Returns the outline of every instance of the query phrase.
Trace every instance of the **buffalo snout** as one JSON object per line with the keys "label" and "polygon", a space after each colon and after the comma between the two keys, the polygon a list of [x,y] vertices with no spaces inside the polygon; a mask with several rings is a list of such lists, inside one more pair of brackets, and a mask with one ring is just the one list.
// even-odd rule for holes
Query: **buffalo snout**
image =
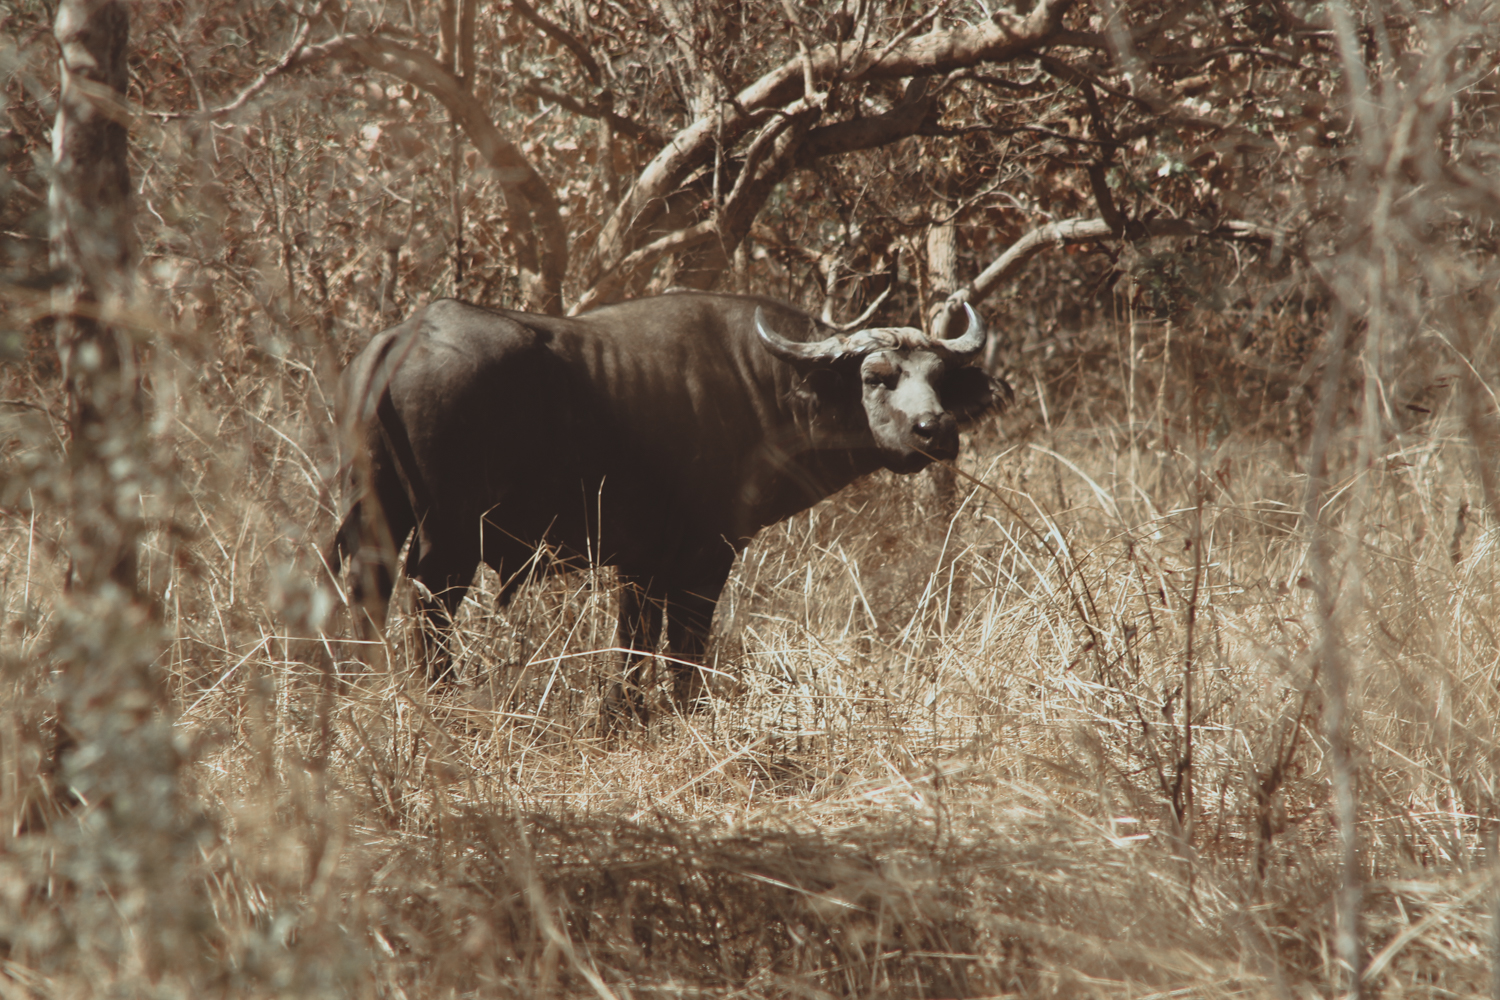
{"label": "buffalo snout", "polygon": [[956,457],[958,450],[958,431],[957,422],[951,414],[946,412],[931,412],[920,416],[913,422],[913,432],[919,443],[920,449],[936,459],[948,460]]}

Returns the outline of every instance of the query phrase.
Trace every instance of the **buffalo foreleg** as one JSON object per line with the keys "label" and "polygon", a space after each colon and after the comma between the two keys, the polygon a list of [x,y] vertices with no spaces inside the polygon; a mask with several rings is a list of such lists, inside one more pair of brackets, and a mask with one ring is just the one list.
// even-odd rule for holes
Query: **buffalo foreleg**
{"label": "buffalo foreleg", "polygon": [[700,557],[693,561],[693,570],[667,588],[667,648],[673,659],[673,698],[678,710],[685,712],[700,709],[705,704],[706,659],[713,616],[721,593],[732,569],[735,552],[726,545],[711,543],[700,550]]}
{"label": "buffalo foreleg", "polygon": [[667,649],[672,658],[673,701],[679,711],[686,712],[697,708],[703,703],[705,660],[713,615],[723,581],[687,587],[675,587],[668,590],[667,613]]}
{"label": "buffalo foreleg", "polygon": [[619,643],[626,651],[621,680],[611,692],[606,710],[609,714],[631,716],[644,724],[649,722],[649,713],[644,694],[646,664],[654,656],[662,625],[664,597],[655,591],[648,579],[621,572],[619,631]]}

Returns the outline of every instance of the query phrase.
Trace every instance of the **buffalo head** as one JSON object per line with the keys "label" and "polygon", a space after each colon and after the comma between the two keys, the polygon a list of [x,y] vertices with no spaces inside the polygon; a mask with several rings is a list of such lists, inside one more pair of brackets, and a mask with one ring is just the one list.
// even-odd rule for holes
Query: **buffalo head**
{"label": "buffalo head", "polygon": [[[864,421],[885,466],[896,472],[914,472],[934,460],[950,460],[957,456],[959,421],[1004,401],[1006,388],[979,369],[966,367],[986,343],[986,327],[975,311],[965,302],[967,328],[961,336],[950,339],[931,337],[912,327],[871,328],[812,342],[791,341],[767,327],[762,309],[756,310],[755,323],[760,342],[774,355],[801,370],[820,396],[836,390],[829,383],[858,384]],[[835,408],[846,415],[848,407]]]}

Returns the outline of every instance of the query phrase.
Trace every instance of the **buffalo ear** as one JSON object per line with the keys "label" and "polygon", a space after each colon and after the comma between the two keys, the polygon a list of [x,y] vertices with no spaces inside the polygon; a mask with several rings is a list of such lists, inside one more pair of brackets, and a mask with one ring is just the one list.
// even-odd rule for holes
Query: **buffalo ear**
{"label": "buffalo ear", "polygon": [[790,395],[808,409],[809,416],[814,417],[825,412],[834,414],[853,412],[858,405],[858,379],[840,370],[842,366],[821,365],[803,370],[796,381]]}
{"label": "buffalo ear", "polygon": [[960,421],[971,420],[990,412],[1000,412],[1011,402],[1013,391],[1008,383],[975,367],[964,367],[949,372],[942,383],[941,396],[944,407]]}
{"label": "buffalo ear", "polygon": [[817,398],[831,400],[849,388],[852,381],[847,374],[832,366],[824,365],[807,370],[802,377],[802,384],[804,391]]}

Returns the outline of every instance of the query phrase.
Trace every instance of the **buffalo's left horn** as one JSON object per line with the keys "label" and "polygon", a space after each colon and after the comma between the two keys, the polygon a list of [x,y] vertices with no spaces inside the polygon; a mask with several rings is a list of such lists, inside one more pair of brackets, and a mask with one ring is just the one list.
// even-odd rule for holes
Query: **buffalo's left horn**
{"label": "buffalo's left horn", "polygon": [[963,306],[966,314],[967,328],[962,336],[951,339],[934,339],[933,343],[947,352],[957,360],[966,360],[977,354],[984,346],[988,332],[983,321],[968,303],[964,301]]}
{"label": "buffalo's left horn", "polygon": [[757,333],[762,343],[772,354],[786,361],[803,363],[832,360],[845,352],[845,345],[835,337],[816,342],[806,343],[792,341],[771,330],[764,321],[763,308],[757,307],[754,318]]}

